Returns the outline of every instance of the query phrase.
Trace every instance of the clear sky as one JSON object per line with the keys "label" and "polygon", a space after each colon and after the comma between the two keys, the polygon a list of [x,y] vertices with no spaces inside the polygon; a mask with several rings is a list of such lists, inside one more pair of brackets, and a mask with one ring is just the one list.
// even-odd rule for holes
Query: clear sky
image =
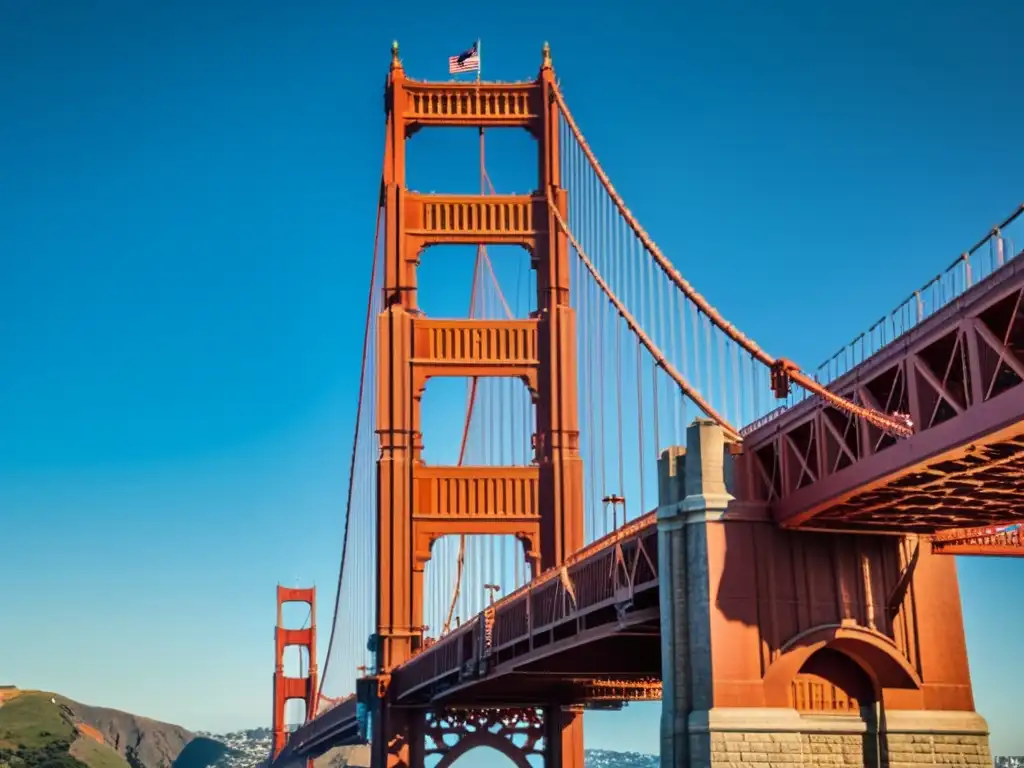
{"label": "clear sky", "polygon": [[[209,730],[269,722],[274,583],[318,583],[327,615],[335,582],[381,148],[382,86],[394,37],[411,76],[445,78],[446,58],[482,37],[486,77],[532,78],[547,39],[571,107],[616,185],[665,252],[730,319],[772,351],[813,366],[927,280],[1024,199],[1019,52],[1024,6],[1019,2],[707,2],[461,4],[157,0],[0,0],[0,654],[0,679]],[[991,720],[995,752],[1024,755],[1024,736],[1018,727],[1024,561],[965,560],[960,571],[977,708]],[[657,707],[587,717],[589,746],[656,750]],[[413,182],[425,191],[471,191],[477,162],[469,142],[459,158],[418,156]],[[489,157],[490,174],[499,190],[524,191],[524,138]],[[467,298],[461,289],[433,305],[464,316]]]}

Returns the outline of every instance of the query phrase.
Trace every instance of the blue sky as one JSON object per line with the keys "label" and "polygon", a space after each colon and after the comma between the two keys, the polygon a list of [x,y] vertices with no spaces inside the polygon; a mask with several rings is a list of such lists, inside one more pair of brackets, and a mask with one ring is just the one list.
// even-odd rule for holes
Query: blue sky
{"label": "blue sky", "polygon": [[[696,286],[764,347],[813,366],[932,276],[1022,200],[1018,42],[1024,19],[1021,3],[900,2],[672,3],[475,5],[398,3],[0,0],[0,501],[4,547],[0,559],[0,678],[205,729],[251,726],[269,719],[274,583],[316,582],[327,614],[335,581],[381,147],[382,86],[394,37],[412,76],[444,78],[446,58],[481,36],[487,77],[520,80],[536,73],[541,42],[549,40],[571,109],[632,210]],[[1023,754],[1024,736],[1013,725],[1024,629],[1015,606],[1024,598],[1024,562],[967,559],[960,571],[977,705],[992,723],[995,752]],[[472,192],[477,179],[473,141],[426,139],[410,149],[410,183],[426,191]],[[588,716],[591,747],[656,749],[657,707],[635,707],[621,714]],[[487,163],[498,190],[527,190],[526,136],[500,142]],[[465,315],[466,290],[432,298],[432,314]]]}

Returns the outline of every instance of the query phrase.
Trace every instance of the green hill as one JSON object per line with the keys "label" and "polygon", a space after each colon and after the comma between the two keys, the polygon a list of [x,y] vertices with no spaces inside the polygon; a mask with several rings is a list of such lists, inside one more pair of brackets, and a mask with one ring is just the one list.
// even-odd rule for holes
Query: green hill
{"label": "green hill", "polygon": [[36,691],[5,691],[0,703],[0,768],[170,768],[184,748],[195,737],[185,729],[116,710],[88,706],[55,694]]}
{"label": "green hill", "polygon": [[41,748],[55,741],[73,741],[77,734],[76,728],[50,700],[46,694],[31,692],[20,694],[4,703],[0,708],[0,749],[10,749],[14,748],[31,749]]}

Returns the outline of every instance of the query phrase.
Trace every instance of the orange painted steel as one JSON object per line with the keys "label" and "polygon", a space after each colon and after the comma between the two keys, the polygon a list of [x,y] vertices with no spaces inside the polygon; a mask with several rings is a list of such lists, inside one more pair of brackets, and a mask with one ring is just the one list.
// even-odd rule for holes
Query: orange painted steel
{"label": "orange painted steel", "polygon": [[[426,126],[469,127],[519,127],[535,132],[544,115],[544,101],[534,82],[504,83],[438,82],[423,82],[402,78],[400,97],[393,102],[393,110],[399,118],[397,122],[407,138]],[[401,70],[401,64],[396,55],[392,63],[392,71]]]}
{"label": "orange painted steel", "polygon": [[[379,317],[380,404],[377,429],[382,448],[380,515],[382,545],[378,562],[382,578],[379,636],[384,640],[379,665],[387,671],[412,655],[421,643],[414,629],[422,625],[422,565],[432,536],[478,531],[482,524],[489,533],[519,536],[539,565],[551,567],[582,546],[582,489],[573,352],[574,319],[568,303],[567,243],[554,229],[544,196],[463,196],[414,194],[404,188],[404,141],[423,125],[508,126],[527,127],[538,139],[542,187],[558,189],[557,113],[539,106],[549,102],[554,79],[549,65],[536,82],[527,84],[419,83],[406,77],[395,54],[388,82],[388,121],[384,187],[386,311]],[[538,402],[537,467],[500,469],[425,467],[421,458],[420,410],[423,391],[432,376],[503,376],[523,380]],[[539,318],[528,321],[488,321],[427,318],[417,312],[415,271],[423,248],[438,243],[514,243],[530,250],[538,273]],[[427,507],[437,504],[436,494],[459,493],[459,488],[479,499],[460,512],[443,515],[443,532],[429,529],[442,518]],[[522,500],[538,511],[497,514],[482,507],[488,494]]]}
{"label": "orange painted steel", "polygon": [[[801,661],[826,641],[854,649],[874,667],[884,687],[899,691],[904,703],[895,708],[927,709],[926,701],[941,691],[942,708],[971,710],[969,678],[963,648],[955,570],[945,558],[932,559],[898,537],[790,532],[742,518],[709,527],[709,559],[714,583],[729,584],[729,601],[711,600],[717,643],[758,661],[740,665],[746,678],[734,681],[732,667],[714,672],[730,679],[718,685],[740,684],[759,693],[756,706],[805,706],[823,682],[820,674],[800,673]],[[585,548],[558,567],[511,594],[387,675],[387,694],[405,706],[465,707],[526,706],[557,690],[588,703],[604,687],[618,701],[643,700],[657,691],[659,627],[658,531],[653,512]],[[354,728],[354,708],[326,713],[319,728],[296,734],[296,746],[305,749],[330,742],[329,733],[346,734]],[[574,658],[593,663],[588,648],[626,641],[634,652],[602,655],[621,665],[616,676],[590,668],[589,676],[572,667]],[[949,609],[940,625],[923,624],[921,615],[940,615],[939,606]],[[914,581],[914,590],[899,590],[907,579]],[[825,581],[815,576],[819,571],[831,574]]]}
{"label": "orange painted steel", "polygon": [[301,726],[293,733],[288,743],[288,752],[305,757],[318,756],[335,746],[360,743],[359,727],[356,716],[357,706],[356,696],[352,694],[339,700],[317,717]]}
{"label": "orange painted steel", "polygon": [[[305,701],[305,717],[308,721],[317,715],[318,689],[316,642],[316,588],[289,588],[278,585],[277,590],[277,620],[275,628],[275,669],[273,681],[272,744],[272,760],[276,760],[287,745],[289,737],[285,720],[285,709],[288,701],[297,699]],[[285,648],[294,646],[307,650],[309,662],[307,674],[301,677],[289,677],[285,675],[284,664]],[[283,627],[283,606],[287,603],[300,603],[309,605],[309,626],[297,629]]]}
{"label": "orange painted steel", "polygon": [[[1024,203],[1022,203],[938,274],[908,296],[864,331],[820,364],[815,371],[815,379],[827,386],[883,349],[912,328],[958,299],[961,294],[1003,267],[1013,256],[1013,240],[1004,233],[1024,215]],[[784,412],[784,407],[766,415],[744,428],[743,433],[748,434]]]}
{"label": "orange painted steel", "polygon": [[405,233],[417,248],[440,244],[477,244],[483,239],[495,244],[515,244],[533,249],[537,236],[542,233],[545,216],[545,201],[543,197],[524,195],[435,195],[409,192],[405,196]]}
{"label": "orange painted steel", "polygon": [[[549,569],[529,583],[495,602],[485,614],[474,617],[390,672],[388,683],[389,691],[400,698],[410,695],[403,686],[409,686],[413,695],[424,685],[434,685],[455,673],[460,665],[472,661],[472,657],[460,653],[468,647],[499,654],[536,634],[550,633],[559,625],[571,623],[652,588],[657,582],[656,520],[653,512],[626,524],[569,556],[561,567]],[[571,583],[576,602],[571,607],[552,599],[552,595],[565,594],[565,583]],[[607,681],[609,685],[644,688],[646,678],[638,674],[636,679]],[[593,690],[608,678],[576,679],[587,690]],[[488,635],[487,622],[491,624],[491,643],[484,648],[478,644]],[[633,623],[651,623],[649,612],[633,619]],[[355,725],[332,726],[351,730]],[[637,693],[635,700],[644,698]]]}
{"label": "orange painted steel", "polygon": [[[533,196],[429,195],[407,191],[405,180],[405,141],[425,126],[524,127],[538,139],[539,189],[552,191],[563,214],[568,203],[561,184],[558,145],[559,116],[553,100],[554,75],[547,57],[536,82],[526,84],[422,83],[407,78],[395,48],[386,90],[387,116],[383,194],[384,228],[384,310],[378,318],[378,401],[376,429],[381,449],[378,465],[378,556],[376,656],[379,673],[384,677],[423,648],[423,579],[433,540],[440,536],[482,533],[516,536],[524,545],[523,555],[536,572],[559,565],[583,544],[582,461],[579,454],[575,354],[575,316],[569,301],[569,245],[547,209],[546,194]],[[435,376],[500,376],[524,380],[536,404],[535,467],[431,467],[423,464],[420,419],[423,392]],[[417,269],[427,247],[441,243],[516,244],[528,250],[537,275],[536,319],[528,321],[437,320],[424,317],[417,306]],[[409,716],[393,708],[383,684],[379,714],[373,721],[376,762],[384,766],[409,762]],[[389,751],[395,738],[403,745]],[[583,733],[576,723],[574,739]]]}
{"label": "orange painted steel", "polygon": [[418,465],[413,468],[413,493],[414,503],[413,524],[414,556],[417,564],[424,566],[430,560],[431,546],[437,539],[447,535],[485,535],[504,533],[513,535],[523,544],[525,557],[535,572],[539,572],[541,516],[539,504],[539,466],[521,467],[457,466],[442,467]]}
{"label": "orange painted steel", "polygon": [[[649,699],[660,694],[661,617],[658,520],[652,512],[583,548],[582,479],[577,411],[575,315],[569,304],[570,247],[657,364],[726,431],[736,499],[722,519],[704,525],[707,578],[720,592],[708,599],[714,706],[789,707],[821,713],[822,692],[832,686],[834,715],[856,712],[872,691],[838,689],[827,665],[804,665],[821,647],[848,649],[870,668],[880,687],[894,692],[892,708],[973,710],[954,562],[939,554],[1004,554],[1022,549],[1020,529],[940,532],[928,543],[905,536],[865,536],[859,530],[926,533],[975,520],[940,503],[942,472],[979,490],[972,502],[994,523],[1017,520],[1004,496],[1017,494],[1023,453],[1024,364],[1016,358],[1013,322],[1024,300],[1024,260],[1013,261],[853,372],[824,388],[786,360],[772,358],[720,316],[657,249],[613,188],[564,104],[546,47],[539,77],[528,83],[422,83],[407,78],[395,47],[386,90],[387,132],[381,202],[384,221],[384,309],[377,319],[378,553],[376,665],[357,685],[376,689],[379,708],[372,718],[375,766],[421,765],[424,732],[472,734],[480,724],[522,723],[531,734],[543,722],[556,766],[582,766],[582,704]],[[770,369],[777,394],[794,382],[817,396],[739,433],[692,390],[605,282],[567,227],[568,194],[561,186],[558,123],[563,118],[624,219],[675,286],[730,338]],[[420,420],[424,389],[437,376],[506,377],[523,381],[536,405],[535,464],[519,468],[425,465]],[[538,140],[539,192],[529,195],[426,195],[405,189],[405,141],[420,129],[434,126],[523,127]],[[417,305],[417,267],[431,244],[514,244],[529,250],[537,276],[537,312],[528,320],[435,319],[424,316]],[[514,534],[535,578],[434,642],[423,638],[423,573],[437,537],[469,534]],[[354,695],[333,704],[297,731],[287,745],[289,756],[307,758],[362,737]],[[917,480],[934,498],[912,514],[884,493]],[[468,741],[437,754],[445,766],[474,743]],[[795,532],[772,524],[788,526],[817,526],[830,532]]]}
{"label": "orange painted steel", "polygon": [[[442,700],[459,693],[459,703],[473,702],[478,685],[509,674],[523,664],[536,662],[588,642],[646,626],[656,636],[658,570],[657,529],[653,512],[599,540],[569,558],[564,566],[547,570],[542,576],[493,604],[484,614],[480,614],[391,672],[390,689],[399,702]],[[646,680],[653,672],[641,657],[631,682]],[[511,688],[490,695],[514,704],[516,694]],[[587,680],[588,684],[608,678],[602,673]],[[536,700],[535,690],[524,694]]]}
{"label": "orange painted steel", "polygon": [[989,526],[971,529],[957,529],[937,534],[932,540],[932,551],[937,554],[981,556],[1016,557],[1024,557],[1024,529],[1019,525],[1012,526]]}
{"label": "orange painted steel", "polygon": [[481,319],[455,320],[415,317],[411,319],[412,347],[409,363],[412,367],[413,396],[420,400],[428,380],[433,377],[472,377],[495,376],[512,377],[522,380],[533,394],[537,391],[540,362],[539,357],[538,320],[487,320]]}
{"label": "orange painted steel", "polygon": [[1019,311],[1024,301],[1024,260],[1018,256],[969,289],[953,302],[831,384],[839,392],[876,407],[908,413],[915,426],[915,436],[898,442],[881,431],[817,400],[807,400],[744,435],[745,479],[751,501],[769,503],[778,522],[786,526],[818,529],[930,534],[945,529],[1011,523],[1024,519],[1019,500],[1024,487],[1024,362],[1017,351],[1024,346],[1024,326]]}

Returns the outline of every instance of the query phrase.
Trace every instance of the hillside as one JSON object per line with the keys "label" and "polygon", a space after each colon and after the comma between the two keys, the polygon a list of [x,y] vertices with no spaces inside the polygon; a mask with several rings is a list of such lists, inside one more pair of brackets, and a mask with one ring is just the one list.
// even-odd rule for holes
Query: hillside
{"label": "hillside", "polygon": [[0,768],[142,768],[172,768],[175,760],[195,735],[181,727],[111,709],[86,705],[49,692],[6,690],[0,702]]}
{"label": "hillside", "polygon": [[[218,768],[262,768],[271,749],[271,730],[265,727],[223,734],[199,733],[198,737],[225,745],[226,753],[221,759],[201,765],[196,763],[184,764],[186,753],[182,754],[174,768],[207,768],[211,766]],[[337,747],[314,760],[314,768],[364,768],[369,766],[369,747],[364,745]]]}
{"label": "hillside", "polygon": [[58,703],[66,704],[82,722],[98,730],[105,742],[121,754],[132,768],[170,768],[185,746],[195,738],[193,733],[181,727],[113,709],[84,705],[57,695]]}
{"label": "hillside", "polygon": [[[0,768],[264,768],[270,748],[270,730],[265,727],[225,734],[193,733],[181,727],[111,709],[84,705],[61,696],[45,692],[12,690],[0,687]],[[657,756],[604,750],[585,750],[586,768],[657,768]],[[362,768],[369,765],[367,746],[335,748],[316,760],[314,768]],[[996,757],[995,768],[1024,768],[1024,758]]]}

